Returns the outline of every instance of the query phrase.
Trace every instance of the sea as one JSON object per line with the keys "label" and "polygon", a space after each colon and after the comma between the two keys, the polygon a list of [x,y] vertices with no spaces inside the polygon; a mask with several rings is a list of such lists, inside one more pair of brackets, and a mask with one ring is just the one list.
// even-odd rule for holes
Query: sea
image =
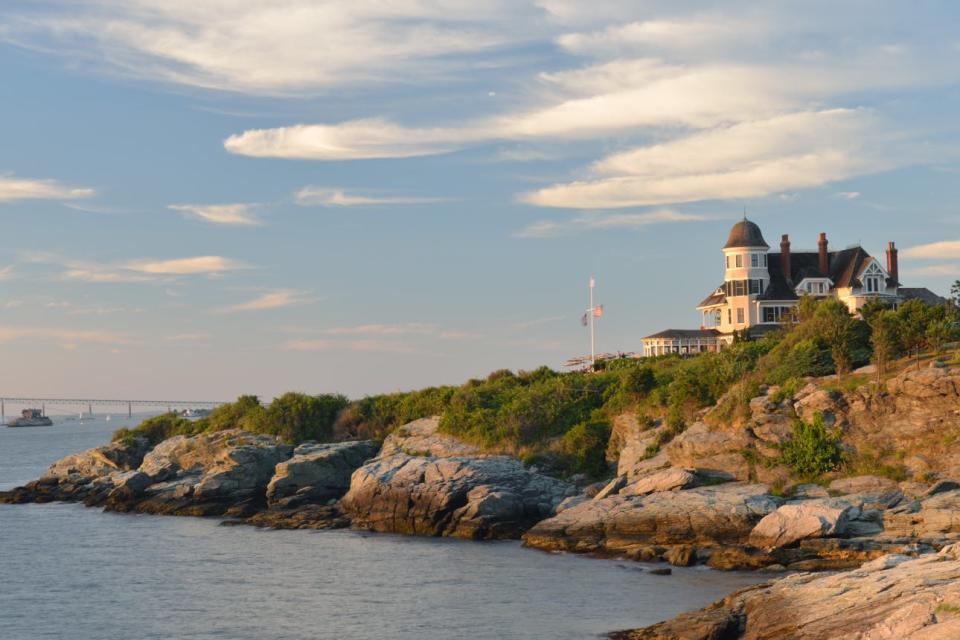
{"label": "sea", "polygon": [[[595,639],[610,631],[648,625],[705,605],[762,578],[755,574],[719,572],[701,568],[674,568],[671,576],[651,575],[651,565],[525,550],[518,541],[476,542],[351,531],[275,531],[222,525],[218,519],[106,513],[74,504],[0,505],[0,640],[251,639]],[[50,463],[65,455],[109,442],[111,431],[137,422],[125,419],[56,420],[54,427],[0,428],[0,489],[9,489],[38,477]]]}

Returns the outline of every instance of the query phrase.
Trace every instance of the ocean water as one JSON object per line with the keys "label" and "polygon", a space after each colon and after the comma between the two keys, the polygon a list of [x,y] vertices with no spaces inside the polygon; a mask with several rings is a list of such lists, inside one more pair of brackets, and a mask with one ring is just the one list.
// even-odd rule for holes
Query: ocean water
{"label": "ocean water", "polygon": [[[111,514],[73,504],[0,505],[0,639],[260,639],[593,639],[608,631],[650,624],[713,601],[742,586],[759,581],[760,576],[698,569],[675,569],[672,576],[654,576],[641,564],[524,550],[517,542],[476,542],[408,537],[349,531],[268,531],[245,527],[222,527],[217,519]],[[0,428],[0,488],[7,489],[35,478],[57,457],[107,442],[110,432],[125,423],[100,421],[24,429]]]}

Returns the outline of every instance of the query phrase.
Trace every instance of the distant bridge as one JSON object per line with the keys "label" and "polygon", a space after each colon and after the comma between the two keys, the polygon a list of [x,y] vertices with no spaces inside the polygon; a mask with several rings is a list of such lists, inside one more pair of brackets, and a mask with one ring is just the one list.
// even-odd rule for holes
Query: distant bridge
{"label": "distant bridge", "polygon": [[165,408],[168,412],[177,409],[211,409],[227,403],[222,401],[151,400],[111,399],[103,399],[16,397],[0,397],[0,422],[5,422],[7,404],[40,409],[46,415],[47,406],[72,407],[77,408],[82,412],[85,407],[89,413],[93,415],[93,407],[108,407],[126,409],[128,417],[132,417],[133,407],[148,408]]}

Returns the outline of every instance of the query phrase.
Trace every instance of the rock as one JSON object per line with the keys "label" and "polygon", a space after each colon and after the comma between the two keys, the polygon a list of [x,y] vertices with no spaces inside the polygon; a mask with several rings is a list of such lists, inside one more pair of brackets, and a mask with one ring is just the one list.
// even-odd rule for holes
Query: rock
{"label": "rock", "polygon": [[950,480],[942,480],[937,482],[926,491],[923,495],[926,496],[933,496],[943,492],[952,491],[960,488],[960,483]]}
{"label": "rock", "polygon": [[324,505],[308,504],[294,509],[273,508],[255,513],[241,520],[226,521],[221,524],[246,524],[262,528],[279,529],[336,529],[350,527],[350,520],[342,512],[337,505]]}
{"label": "rock", "polygon": [[114,442],[103,446],[90,449],[78,454],[69,455],[59,460],[49,467],[42,479],[54,479],[63,483],[83,484],[118,471],[128,471],[139,466],[149,447],[147,439],[139,438],[130,443]]}
{"label": "rock", "polygon": [[694,547],[687,545],[678,545],[669,549],[665,554],[665,560],[670,564],[675,566],[686,567],[690,566],[695,563],[696,557]]}
{"label": "rock", "polygon": [[648,640],[674,638],[709,640],[727,639],[772,640],[784,638],[799,640],[822,640],[846,638],[866,640],[946,640],[960,637],[960,618],[952,612],[960,602],[960,560],[931,554],[913,559],[882,559],[855,571],[826,575],[804,574],[791,575],[770,583],[747,588],[697,612],[689,613],[648,628],[616,634],[610,637],[635,640]]}
{"label": "rock", "polygon": [[359,468],[353,475],[350,489],[341,502],[344,512],[353,519],[354,526],[375,531],[481,539],[486,538],[515,538],[536,522],[553,514],[563,499],[576,494],[576,489],[567,483],[529,471],[513,458],[494,456],[479,458],[424,458],[398,454],[376,459]]}
{"label": "rock", "polygon": [[747,480],[750,476],[750,466],[742,452],[753,447],[754,439],[745,430],[738,430],[733,432],[713,431],[704,422],[696,422],[685,431],[677,436],[665,447],[665,451],[672,465],[678,467],[714,470],[726,472],[738,480]]}
{"label": "rock", "polygon": [[585,495],[577,495],[568,497],[562,500],[556,509],[556,513],[560,513],[565,510],[576,506],[591,499]]}
{"label": "rock", "polygon": [[398,428],[385,439],[380,453],[380,457],[388,457],[401,453],[412,456],[454,457],[471,456],[476,456],[481,453],[479,447],[464,442],[456,437],[439,432],[440,417],[435,416],[414,421]]}
{"label": "rock", "polygon": [[818,499],[784,505],[763,518],[749,534],[749,543],[753,546],[764,549],[775,549],[788,546],[807,538],[815,538],[843,535],[853,509],[852,505],[828,499]]}
{"label": "rock", "polygon": [[650,545],[695,545],[700,547],[745,543],[751,530],[760,519],[777,509],[782,502],[766,493],[765,485],[731,484],[696,488],[683,491],[654,493],[644,496],[614,496],[582,503],[537,524],[523,537],[528,546],[549,550],[621,554],[639,546]]}
{"label": "rock", "polygon": [[897,482],[889,479],[870,475],[861,476],[839,479],[830,483],[829,488],[832,491],[845,494],[852,494],[870,492],[880,493],[899,489]]}
{"label": "rock", "polygon": [[652,493],[666,491],[675,491],[690,488],[696,485],[698,478],[691,470],[673,468],[659,472],[641,479],[623,488],[618,494],[623,495],[646,495]]}
{"label": "rock", "polygon": [[655,568],[648,571],[652,575],[663,576],[672,574],[672,569],[665,567],[660,568]]}
{"label": "rock", "polygon": [[634,413],[625,413],[614,418],[611,435],[607,449],[607,457],[610,462],[617,460],[617,476],[627,476],[630,480],[643,473],[649,468],[648,459],[648,453],[657,442],[664,427],[661,421],[641,425],[639,416]]}
{"label": "rock", "polygon": [[807,422],[812,422],[818,413],[822,416],[827,426],[833,426],[836,422],[836,416],[845,410],[846,402],[841,394],[835,391],[818,388],[814,391],[801,395],[794,403],[794,410],[801,419]]}
{"label": "rock", "polygon": [[584,488],[583,493],[586,497],[591,498],[595,497],[608,483],[602,481],[600,482],[596,482],[589,485]]}
{"label": "rock", "polygon": [[276,465],[274,474],[267,486],[266,495],[268,503],[272,505],[295,495],[300,503],[307,502],[318,503],[343,496],[349,488],[351,474],[379,451],[379,445],[372,441],[349,442],[323,444],[309,443],[298,446],[293,452],[293,457]]}
{"label": "rock", "polygon": [[800,499],[821,498],[828,498],[830,495],[827,489],[818,484],[802,484],[794,487],[792,494],[794,498]]}
{"label": "rock", "polygon": [[618,494],[622,488],[626,486],[628,480],[626,476],[618,476],[605,485],[593,498],[595,500],[601,500],[610,496]]}

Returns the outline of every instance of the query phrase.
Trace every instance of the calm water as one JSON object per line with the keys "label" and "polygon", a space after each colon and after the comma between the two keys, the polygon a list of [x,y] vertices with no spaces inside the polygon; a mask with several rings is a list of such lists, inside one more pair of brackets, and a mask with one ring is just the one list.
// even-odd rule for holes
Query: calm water
{"label": "calm water", "polygon": [[[0,638],[11,640],[42,638],[100,639],[224,639],[389,638],[406,639],[591,638],[610,630],[646,625],[705,604],[756,580],[758,576],[676,569],[671,577],[650,576],[637,564],[544,553],[524,549],[514,542],[477,543],[352,532],[262,531],[244,527],[220,527],[215,519],[109,514],[73,504],[0,506]],[[0,429],[0,488],[9,488],[37,477],[51,461],[68,453],[104,443],[122,422],[99,422],[28,429]]]}

